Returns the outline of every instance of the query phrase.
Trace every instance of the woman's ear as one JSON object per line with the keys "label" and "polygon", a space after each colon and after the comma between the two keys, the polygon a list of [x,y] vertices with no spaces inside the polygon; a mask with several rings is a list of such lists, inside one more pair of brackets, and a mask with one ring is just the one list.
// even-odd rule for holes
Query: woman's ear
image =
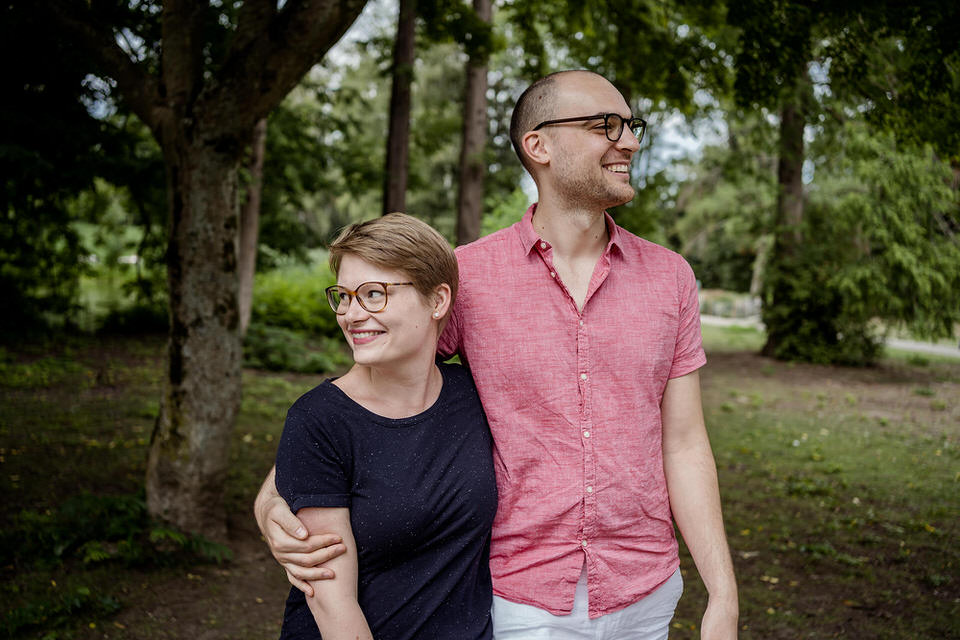
{"label": "woman's ear", "polygon": [[432,317],[436,319],[443,318],[448,312],[450,307],[452,295],[450,286],[445,283],[439,285],[435,288],[431,297],[431,302],[433,306],[433,310]]}

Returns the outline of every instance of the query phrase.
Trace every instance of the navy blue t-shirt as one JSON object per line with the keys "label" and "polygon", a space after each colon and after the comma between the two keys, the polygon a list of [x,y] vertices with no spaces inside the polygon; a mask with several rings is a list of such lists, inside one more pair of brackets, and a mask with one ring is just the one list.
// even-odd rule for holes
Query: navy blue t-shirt
{"label": "navy blue t-shirt", "polygon": [[[490,617],[492,587],[488,563],[490,532],[497,504],[490,432],[470,374],[463,366],[439,364],[444,382],[438,400],[423,413],[403,419],[387,419],[360,406],[328,380],[306,393],[289,410],[276,457],[276,486],[293,511],[308,507],[349,507],[353,533],[358,547],[358,599],[376,640],[469,640],[493,638]],[[317,639],[321,637],[301,591],[291,587],[285,611],[281,640]]]}

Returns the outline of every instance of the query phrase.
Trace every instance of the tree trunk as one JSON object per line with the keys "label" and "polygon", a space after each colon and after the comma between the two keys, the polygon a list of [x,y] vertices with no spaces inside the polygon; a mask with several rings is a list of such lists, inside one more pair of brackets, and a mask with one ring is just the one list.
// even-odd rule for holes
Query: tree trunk
{"label": "tree trunk", "polygon": [[239,332],[237,252],[238,222],[238,154],[217,150],[228,141],[218,138],[210,142],[180,141],[164,145],[168,179],[170,224],[168,271],[171,327],[168,348],[168,375],[149,453],[146,484],[149,513],[188,531],[199,532],[216,541],[225,539],[226,521],[222,498],[228,464],[229,443],[241,396],[241,344]]}
{"label": "tree trunk", "polygon": [[[486,95],[488,84],[486,59],[479,60],[471,56],[466,65],[466,86],[464,102],[462,140],[460,156],[460,176],[457,206],[457,244],[462,245],[474,241],[479,237],[483,207],[485,166],[484,157],[487,129],[487,102]],[[488,23],[492,20],[492,0],[474,0],[473,5],[479,18]]]}
{"label": "tree trunk", "polygon": [[[803,136],[805,123],[802,88],[798,88],[785,99],[781,107],[778,172],[777,224],[774,233],[773,248],[768,262],[763,317],[767,330],[767,338],[762,351],[763,355],[773,357],[777,355],[781,344],[795,330],[797,319],[789,310],[795,308],[790,304],[795,276],[791,273],[802,242],[803,196],[802,171],[804,159],[804,145]],[[799,85],[805,86],[806,73]]]}
{"label": "tree trunk", "polygon": [[409,169],[409,147],[411,96],[411,89],[414,66],[415,34],[416,0],[400,0],[398,24],[393,57],[393,73],[390,106],[382,214],[406,210],[405,200]]}
{"label": "tree trunk", "polygon": [[249,181],[246,190],[246,199],[241,210],[240,221],[239,266],[239,297],[240,331],[241,337],[245,335],[251,319],[253,288],[256,265],[257,249],[262,189],[262,183],[266,141],[267,119],[262,117],[255,125],[250,145],[250,155],[248,167]]}

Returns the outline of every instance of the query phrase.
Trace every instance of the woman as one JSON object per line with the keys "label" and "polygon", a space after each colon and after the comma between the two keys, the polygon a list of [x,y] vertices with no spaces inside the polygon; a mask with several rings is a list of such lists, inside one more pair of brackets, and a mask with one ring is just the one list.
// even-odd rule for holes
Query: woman
{"label": "woman", "polygon": [[288,597],[281,638],[347,638],[469,640],[493,637],[489,616],[492,593],[488,563],[490,530],[497,507],[489,431],[472,379],[464,368],[435,361],[437,341],[455,298],[458,278],[456,259],[447,241],[428,225],[405,214],[391,214],[346,228],[330,247],[330,262],[338,282],[326,291],[356,364],[340,378],[326,380],[298,400],[289,411],[276,458],[276,488],[312,533],[329,532],[340,535],[348,551],[329,563],[337,578],[312,583],[312,598],[293,587]]}

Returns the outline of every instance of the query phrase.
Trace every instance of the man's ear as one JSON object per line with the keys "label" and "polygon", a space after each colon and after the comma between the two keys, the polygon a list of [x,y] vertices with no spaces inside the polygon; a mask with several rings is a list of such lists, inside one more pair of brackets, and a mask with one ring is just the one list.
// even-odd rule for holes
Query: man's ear
{"label": "man's ear", "polygon": [[539,131],[529,131],[521,137],[521,146],[528,159],[534,164],[539,165],[544,165],[549,164],[550,158],[549,139]]}

